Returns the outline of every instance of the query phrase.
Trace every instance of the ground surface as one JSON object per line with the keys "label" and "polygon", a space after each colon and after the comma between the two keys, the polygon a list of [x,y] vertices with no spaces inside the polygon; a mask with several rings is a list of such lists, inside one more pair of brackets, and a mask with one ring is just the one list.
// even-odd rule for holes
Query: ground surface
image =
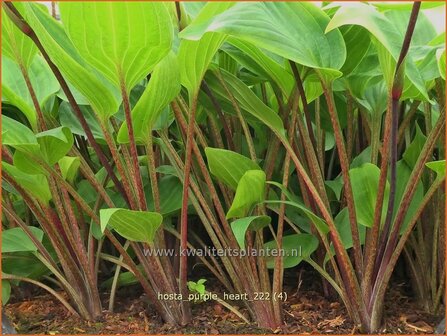
{"label": "ground surface", "polygon": [[[277,333],[296,334],[345,334],[358,333],[347,315],[345,308],[336,298],[328,299],[322,296],[319,283],[313,283],[308,280],[300,284],[286,287],[288,298],[284,305],[285,327],[281,330],[272,331],[258,328],[255,324],[246,325],[239,318],[220,305],[213,302],[207,302],[192,305],[194,319],[191,324],[184,328],[176,328],[164,324],[151,308],[138,286],[125,288],[119,292],[114,314],[104,310],[103,320],[96,322],[86,322],[69,315],[62,305],[51,296],[43,293],[37,296],[33,293],[26,294],[7,305],[6,312],[19,334],[135,334],[139,333],[160,334],[267,334]],[[389,291],[386,301],[386,313],[381,333],[402,334],[431,334],[441,318],[423,312],[411,297],[410,289],[401,283],[395,282]],[[104,307],[108,304],[108,292],[104,296]],[[208,289],[218,292],[220,288],[212,288],[210,284]],[[317,279],[313,274],[309,279]]]}

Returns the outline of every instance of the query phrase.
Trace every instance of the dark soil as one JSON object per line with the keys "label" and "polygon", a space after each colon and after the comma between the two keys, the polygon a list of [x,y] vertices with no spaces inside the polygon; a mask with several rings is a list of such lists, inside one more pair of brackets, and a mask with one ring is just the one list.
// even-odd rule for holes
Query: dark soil
{"label": "dark soil", "polygon": [[[29,293],[18,299],[13,300],[6,307],[6,313],[11,319],[18,333],[23,334],[178,334],[322,334],[350,334],[358,332],[348,316],[346,310],[336,297],[327,299],[322,295],[320,278],[310,271],[305,270],[304,280],[298,284],[286,286],[288,296],[284,306],[285,326],[280,330],[268,330],[260,328],[255,324],[246,324],[220,304],[211,301],[192,304],[193,320],[187,327],[180,328],[167,325],[159,318],[138,286],[119,289],[114,313],[105,310],[102,319],[96,322],[84,321],[69,314],[59,302],[51,296],[41,292],[38,296]],[[432,334],[441,317],[425,313],[411,297],[411,289],[402,283],[395,281],[390,287],[386,300],[385,316],[381,333],[398,334]],[[223,291],[217,286],[217,281],[207,281],[207,290],[218,293]],[[286,283],[291,284],[299,278],[294,273],[294,277],[286,278]],[[104,294],[103,306],[108,307],[108,293]],[[246,311],[240,310],[247,315]]]}

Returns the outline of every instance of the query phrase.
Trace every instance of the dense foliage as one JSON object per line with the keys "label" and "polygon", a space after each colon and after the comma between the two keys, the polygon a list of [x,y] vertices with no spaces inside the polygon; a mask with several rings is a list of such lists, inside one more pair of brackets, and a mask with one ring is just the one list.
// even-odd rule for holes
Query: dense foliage
{"label": "dense foliage", "polygon": [[[299,255],[258,256],[196,255],[229,293],[247,293],[249,300],[242,300],[247,317],[238,308],[218,298],[223,305],[245,320],[256,320],[260,326],[276,329],[283,324],[282,299],[284,269],[308,262],[320,275],[324,289],[337,293],[360,330],[374,333],[381,325],[385,293],[400,255],[404,255],[417,296],[427,310],[439,310],[444,293],[445,121],[445,33],[439,34],[423,11],[443,4],[323,3],[323,7],[301,2],[212,2],[208,3],[118,2],[59,2],[60,20],[51,16],[43,5],[30,2],[6,2],[2,12],[2,298],[5,305],[13,286],[28,281],[54,294],[72,313],[94,321],[102,314],[100,290],[110,288],[109,310],[113,310],[116,291],[126,284],[139,283],[153,305],[167,323],[186,324],[191,320],[191,301],[167,299],[190,293],[208,294],[204,279],[192,278],[187,268],[196,260],[181,253],[174,256],[146,253],[150,251],[216,248],[220,250],[282,249],[286,252],[299,249]],[[263,299],[255,300],[256,293],[267,293]],[[69,299],[59,293],[64,289]]]}

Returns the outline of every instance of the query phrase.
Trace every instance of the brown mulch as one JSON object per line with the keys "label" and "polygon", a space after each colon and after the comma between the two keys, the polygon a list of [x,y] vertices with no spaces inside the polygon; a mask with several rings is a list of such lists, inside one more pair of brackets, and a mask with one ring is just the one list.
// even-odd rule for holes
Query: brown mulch
{"label": "brown mulch", "polygon": [[[315,282],[304,286],[286,286],[288,296],[284,306],[285,327],[281,330],[268,330],[260,328],[255,324],[246,324],[220,304],[211,301],[192,304],[193,321],[186,327],[180,328],[164,324],[154,311],[145,296],[137,286],[124,288],[118,292],[114,313],[105,310],[101,320],[94,322],[84,321],[69,314],[59,302],[51,296],[41,292],[39,296],[29,296],[8,304],[5,309],[18,333],[23,334],[169,334],[270,334],[274,333],[295,334],[350,334],[358,332],[349,318],[344,307],[335,296],[331,299],[325,297],[321,294],[320,285]],[[412,298],[408,288],[401,283],[393,283],[387,295],[384,323],[380,333],[401,334],[431,334],[441,318],[424,312]],[[219,293],[216,281],[208,280],[207,289]],[[108,304],[108,293],[105,292],[103,304],[105,308]]]}

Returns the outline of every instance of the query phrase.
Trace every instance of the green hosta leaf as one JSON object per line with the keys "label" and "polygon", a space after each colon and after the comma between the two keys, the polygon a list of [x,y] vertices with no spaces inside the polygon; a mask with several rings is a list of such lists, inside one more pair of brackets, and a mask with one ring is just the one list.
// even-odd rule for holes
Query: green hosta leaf
{"label": "green hosta leaf", "polygon": [[243,175],[239,181],[233,202],[226,216],[227,218],[240,217],[244,217],[248,215],[255,204],[256,205],[264,200],[265,186],[265,182],[266,178],[265,173],[261,170],[249,170]]}
{"label": "green hosta leaf", "polygon": [[[59,109],[59,116],[61,125],[69,128],[73,134],[81,135],[87,137],[81,125],[74,112],[71,108],[70,104],[64,101],[60,104]],[[81,105],[80,109],[86,120],[88,125],[93,133],[94,138],[105,142],[103,133],[93,111],[90,106],[85,106]]]}
{"label": "green hosta leaf", "polygon": [[[183,188],[181,182],[176,175],[175,177],[171,175],[162,177],[159,181],[160,201],[160,212],[164,217],[169,215],[173,215],[177,210],[181,209],[182,205],[182,192]],[[151,190],[148,187],[146,190],[146,197],[149,210],[155,210],[154,205],[153,198]]]}
{"label": "green hosta leaf", "polygon": [[371,47],[368,51],[367,55],[363,58],[354,70],[348,75],[343,78],[347,87],[349,91],[353,96],[358,98],[363,99],[364,92],[368,86],[373,85],[379,81],[383,80],[384,75],[380,68],[379,58],[376,52]]}
{"label": "green hosta leaf", "polygon": [[159,213],[143,211],[135,211],[117,208],[113,208],[107,209],[100,210],[100,220],[102,233],[108,225],[112,228],[119,234],[125,238],[132,241],[149,243],[153,241],[156,232],[162,222],[163,218]]}
{"label": "green hosta leaf", "polygon": [[186,13],[189,17],[193,19],[197,17],[197,16],[203,8],[207,3],[205,2],[197,2],[193,1],[195,2],[186,2],[182,3],[183,8]]}
{"label": "green hosta leaf", "polygon": [[251,160],[241,154],[231,151],[222,149],[207,147],[205,151],[210,171],[216,178],[235,190],[237,187],[240,180],[245,173],[250,170],[262,170],[259,166]]}
{"label": "green hosta leaf", "polygon": [[[19,64],[22,64],[27,70],[29,68],[34,57],[37,53],[37,48],[31,39],[20,30],[10,19],[5,10],[2,10],[2,53]],[[14,6],[18,9],[22,7],[22,3],[15,3]],[[7,69],[2,65],[2,72]]]}
{"label": "green hosta leaf", "polygon": [[[36,130],[37,124],[37,117],[32,99],[18,64],[15,63],[6,57],[2,57],[2,93],[9,103],[17,107],[24,113],[32,127]],[[41,108],[43,108],[48,98],[59,90],[59,84],[47,64],[41,56],[35,56],[27,71],[38,101]]]}
{"label": "green hosta leaf", "polygon": [[21,151],[16,151],[14,155],[14,163],[16,167],[29,174],[38,174],[47,172],[39,165],[36,159],[41,159],[51,166],[55,164],[67,154],[72,147],[74,142],[73,135],[67,127],[59,127],[54,129],[49,130],[36,134],[36,138],[40,148],[37,150],[29,154]]}
{"label": "green hosta leaf", "polygon": [[60,3],[61,16],[66,32],[81,56],[89,63],[104,74],[118,89],[122,86],[129,92],[136,84],[147,76],[158,62],[168,53],[171,48],[173,37],[173,25],[168,11],[165,4],[152,2],[126,2],[70,2]]}
{"label": "green hosta leaf", "polygon": [[[282,242],[282,248],[284,251],[283,264],[283,268],[289,268],[297,266],[301,261],[308,259],[311,255],[318,247],[318,239],[314,236],[310,234],[296,234],[292,235],[284,236]],[[276,250],[278,254],[282,251],[278,251],[277,242],[274,240],[264,244],[264,249],[267,254],[270,249],[270,257],[267,257],[266,264],[267,262],[267,267],[271,269],[274,268],[275,261],[275,257],[272,251]]]}
{"label": "green hosta leaf", "polygon": [[220,71],[223,79],[236,100],[240,105],[240,107],[258,119],[280,136],[284,136],[284,128],[282,120],[276,112],[263,103],[249,87],[238,78],[223,70]]}
{"label": "green hosta leaf", "polygon": [[[29,278],[34,279],[41,279],[45,275],[50,275],[51,271],[35,256],[35,252],[15,252],[11,254],[6,254],[2,256],[2,271],[6,273]],[[45,238],[44,236],[43,242],[45,242]]]}
{"label": "green hosta leaf", "polygon": [[437,176],[438,179],[443,178],[445,177],[446,173],[446,161],[444,160],[440,160],[438,161],[434,161],[426,163],[426,166],[430,169],[436,172]]}
{"label": "green hosta leaf", "polygon": [[252,216],[248,217],[242,218],[236,220],[231,223],[231,228],[241,249],[245,249],[245,235],[247,230],[256,231],[266,226],[271,222],[271,218],[268,216]]}
{"label": "green hosta leaf", "polygon": [[295,81],[291,73],[287,72],[282,66],[266,55],[263,51],[253,44],[230,36],[227,40],[231,46],[225,46],[224,50],[234,58],[239,63],[248,69],[258,74],[274,81],[281,89],[285,95],[289,95],[295,83]]}
{"label": "green hosta leaf", "polygon": [[63,178],[71,183],[73,183],[76,176],[81,163],[80,158],[76,157],[65,156],[58,161],[59,165],[62,175]]}
{"label": "green hosta leaf", "polygon": [[6,116],[2,115],[2,144],[10,146],[16,149],[30,153],[37,151],[40,147],[36,137],[32,131],[27,127],[19,122],[13,119]]}
{"label": "green hosta leaf", "polygon": [[[192,97],[198,92],[204,75],[210,63],[217,51],[225,40],[225,35],[216,33],[211,33],[203,36],[200,40],[196,41],[182,40],[180,44],[178,56],[180,71],[181,82],[188,90],[190,97]],[[231,2],[218,2],[214,3],[210,2],[205,5],[191,24],[197,25],[201,25],[207,22],[214,16],[224,11],[233,5]]]}
{"label": "green hosta leaf", "polygon": [[15,179],[19,185],[41,202],[47,205],[52,198],[48,183],[48,182],[45,176],[41,174],[31,175],[23,172],[17,168],[5,162],[2,162],[2,169],[5,171]]}
{"label": "green hosta leaf", "polygon": [[[121,272],[118,277],[117,288],[138,284],[139,282],[135,276],[132,272]],[[115,277],[112,277],[101,283],[100,287],[103,288],[111,288],[114,278]],[[141,270],[142,272],[142,266],[137,264],[137,268]]]}
{"label": "green hosta leaf", "polygon": [[264,203],[273,204],[283,204],[291,206],[296,208],[306,216],[315,226],[322,234],[326,234],[330,231],[325,221],[316,215],[303,204],[293,195],[281,184],[273,181],[268,181],[267,183],[275,186],[281,189],[284,194],[290,201],[272,200],[268,200]]}
{"label": "green hosta leaf", "polygon": [[[426,45],[430,43],[437,35],[436,31],[434,27],[430,18],[426,16],[424,12],[420,10],[417,20],[416,24],[415,29],[412,36],[412,46],[417,46]],[[384,15],[392,22],[393,22],[401,33],[401,34],[405,34],[407,29],[408,23],[411,13],[411,11],[401,11],[392,10],[384,12]]]}
{"label": "green hosta leaf", "polygon": [[[334,220],[338,233],[339,233],[342,244],[345,249],[349,249],[353,247],[352,234],[349,217],[348,207],[345,207],[338,213]],[[360,224],[357,225],[359,233],[360,242],[361,246],[365,244],[366,232],[366,226]],[[324,265],[330,260],[330,257],[335,255],[335,250],[332,243],[329,252],[325,254]]]}
{"label": "green hosta leaf", "polygon": [[[94,110],[102,119],[106,119],[118,111],[120,100],[118,91],[114,89],[111,83],[85,62],[76,50],[68,37],[60,23],[55,20],[38,5],[30,2],[23,3],[26,10],[27,21],[34,30],[47,53],[66,79],[86,98]],[[83,20],[77,20],[83,24]],[[96,45],[92,49],[98,49]]]}
{"label": "green hosta leaf", "polygon": [[[35,245],[22,228],[18,227],[16,228],[8,229],[2,231],[2,253],[21,252],[37,251],[37,247]],[[40,229],[35,227],[29,227],[29,228],[37,240],[42,241],[44,232]]]}
{"label": "green hosta leaf", "polygon": [[438,67],[439,72],[442,78],[445,80],[446,76],[446,53],[445,48],[442,50],[438,50],[436,53],[436,55]]}
{"label": "green hosta leaf", "polygon": [[[366,163],[359,167],[351,169],[349,172],[352,188],[356,212],[358,223],[368,227],[372,227],[374,222],[374,215],[377,198],[378,187],[380,174],[380,169],[376,166],[370,163]],[[386,212],[386,205],[388,204],[389,184],[387,183],[385,191],[384,204],[385,205],[382,210],[382,217],[383,219]]]}
{"label": "green hosta leaf", "polygon": [[343,183],[341,179],[339,177],[338,179],[330,180],[325,181],[325,185],[330,188],[333,192],[335,196],[338,201],[340,200],[341,194],[343,187]]}
{"label": "green hosta leaf", "polygon": [[[384,11],[392,9],[393,10],[411,11],[412,7],[412,3],[410,2],[400,2],[402,3],[396,2],[372,2],[370,3],[379,9],[379,10]],[[445,5],[445,2],[441,1],[435,1],[431,2],[426,1],[428,2],[422,2],[421,5],[421,9],[428,9],[437,7]]]}
{"label": "green hosta leaf", "polygon": [[385,81],[381,81],[377,83],[366,88],[363,95],[363,99],[358,99],[359,103],[363,105],[367,110],[372,117],[373,118],[377,119],[377,116],[381,115],[386,111],[388,98],[388,91],[384,82]]}
{"label": "green hosta leaf", "polygon": [[[395,63],[398,59],[404,38],[404,34],[395,23],[388,19],[384,14],[377,11],[373,6],[361,3],[355,3],[341,6],[329,23],[325,32],[329,32],[344,25],[357,25],[361,26],[369,31],[387,51],[392,56],[388,63],[394,73]],[[410,52],[405,61],[406,67],[406,74],[411,82],[423,96],[427,100],[429,100],[425,84],[413,60]],[[391,78],[388,78],[388,84],[392,85]]]}
{"label": "green hosta leaf", "polygon": [[52,129],[36,134],[37,140],[40,145],[41,151],[46,161],[51,165],[55,164],[57,162],[72,148],[74,141],[73,136],[69,128],[65,127],[57,127],[59,128]]}
{"label": "green hosta leaf", "polygon": [[[136,105],[132,110],[132,117],[135,139],[138,143],[147,144],[147,137],[150,136],[155,123],[167,105],[179,94],[181,87],[180,83],[179,70],[177,59],[172,51],[154,68],[150,81],[143,94]],[[128,133],[127,124],[123,123],[118,134],[118,141],[121,143],[128,143]]]}
{"label": "green hosta leaf", "polygon": [[[344,248],[348,249],[353,247],[352,236],[351,228],[349,218],[348,208],[346,207],[341,210],[334,219],[335,225],[339,234]],[[366,226],[362,225],[358,225],[359,234],[360,238],[360,243],[362,246],[365,242],[366,232]]]}
{"label": "green hosta leaf", "polygon": [[[396,205],[394,209],[393,218],[395,217],[397,213],[404,196],[404,193],[408,183],[412,171],[409,167],[404,161],[405,160],[400,160],[397,164],[397,174],[395,203]],[[404,219],[403,224],[400,230],[401,235],[407,227],[413,216],[417,210],[423,198],[424,194],[424,189],[422,181],[418,181],[415,192],[413,196]]]}
{"label": "green hosta leaf", "polygon": [[[350,165],[350,168],[357,168],[361,166],[366,163],[370,163],[371,161],[371,146],[368,146],[359,154],[353,159]],[[341,176],[338,177],[338,178],[340,182],[342,181]]]}
{"label": "green hosta leaf", "polygon": [[226,11],[207,22],[193,23],[181,32],[181,38],[198,39],[208,32],[218,32],[234,36],[247,41],[259,47],[306,66],[317,69],[321,72],[333,78],[342,75],[339,71],[345,61],[346,51],[342,36],[339,31],[333,31],[326,35],[324,31],[330,19],[323,11],[312,4],[293,2],[252,2],[248,3],[238,3]]}
{"label": "green hosta leaf", "polygon": [[1,281],[2,285],[2,304],[3,306],[6,305],[10,298],[11,290],[11,286],[9,281],[7,280],[3,280]]}
{"label": "green hosta leaf", "polygon": [[414,167],[420,154],[425,143],[427,138],[426,137],[422,132],[418,124],[416,124],[416,132],[412,142],[410,144],[405,151],[403,155],[403,158],[409,167]]}
{"label": "green hosta leaf", "polygon": [[198,41],[182,40],[180,47],[178,56],[180,68],[181,82],[188,90],[190,96],[194,96],[198,91],[204,75],[213,57],[225,39],[224,35],[218,34],[208,34]]}
{"label": "green hosta leaf", "polygon": [[340,30],[346,45],[347,53],[347,57],[345,62],[341,70],[345,76],[351,73],[361,62],[367,55],[369,49],[371,44],[371,39],[368,32],[360,27],[354,26],[347,27],[341,27]]}

